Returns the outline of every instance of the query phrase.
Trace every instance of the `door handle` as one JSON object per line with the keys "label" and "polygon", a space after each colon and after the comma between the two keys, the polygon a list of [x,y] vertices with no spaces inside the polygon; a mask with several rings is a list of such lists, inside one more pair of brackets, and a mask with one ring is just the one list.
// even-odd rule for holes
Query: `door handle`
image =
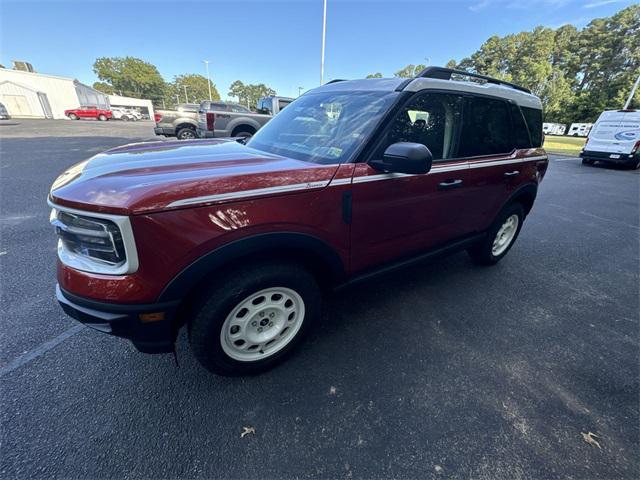
{"label": "door handle", "polygon": [[440,190],[456,188],[462,186],[463,181],[460,179],[456,179],[454,180],[448,180],[444,182],[440,183],[439,182],[438,189]]}
{"label": "door handle", "polygon": [[504,173],[504,177],[513,177],[517,176],[520,172],[518,170],[514,170],[516,171],[508,172]]}

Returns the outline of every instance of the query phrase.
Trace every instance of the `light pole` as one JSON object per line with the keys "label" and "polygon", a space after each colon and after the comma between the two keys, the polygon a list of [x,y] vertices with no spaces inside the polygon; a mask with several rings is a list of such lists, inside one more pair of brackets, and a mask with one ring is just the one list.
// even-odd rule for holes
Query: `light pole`
{"label": "light pole", "polygon": [[207,60],[203,60],[206,66],[206,70],[208,86],[209,101],[211,101],[212,100],[211,85],[209,73],[209,61]]}
{"label": "light pole", "polygon": [[187,86],[185,85],[183,85],[185,97],[185,103],[190,103],[188,102],[187,91]]}
{"label": "light pole", "polygon": [[629,109],[628,108],[640,83],[640,75],[639,75],[635,82],[633,87],[627,100],[623,108],[623,110]]}
{"label": "light pole", "polygon": [[298,98],[301,94],[301,91],[305,88],[303,87],[298,87],[299,92],[298,94]]}
{"label": "light pole", "polygon": [[326,18],[327,0],[323,0],[323,14],[322,37],[321,57],[320,78],[320,85],[322,85],[324,80],[324,67],[325,51],[326,29]]}

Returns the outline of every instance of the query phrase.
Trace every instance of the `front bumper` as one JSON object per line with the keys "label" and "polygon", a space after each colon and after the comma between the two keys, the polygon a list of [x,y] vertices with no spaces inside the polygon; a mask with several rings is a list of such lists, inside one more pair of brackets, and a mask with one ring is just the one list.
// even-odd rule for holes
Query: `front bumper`
{"label": "front bumper", "polygon": [[[591,151],[585,150],[580,153],[580,157],[589,160],[598,161],[621,164],[631,164],[635,162],[638,158],[639,153],[631,154],[616,154],[609,152],[601,152]],[[618,155],[620,158],[612,158],[611,155]]]}
{"label": "front bumper", "polygon": [[63,290],[57,284],[56,289],[56,297],[62,308],[68,315],[91,328],[116,336],[129,339],[139,351],[146,353],[171,353],[174,349],[174,344],[177,333],[175,318],[178,302],[168,302],[152,304],[116,304],[101,302],[77,296]]}
{"label": "front bumper", "polygon": [[198,138],[215,138],[215,133],[214,131],[197,128],[196,131]]}

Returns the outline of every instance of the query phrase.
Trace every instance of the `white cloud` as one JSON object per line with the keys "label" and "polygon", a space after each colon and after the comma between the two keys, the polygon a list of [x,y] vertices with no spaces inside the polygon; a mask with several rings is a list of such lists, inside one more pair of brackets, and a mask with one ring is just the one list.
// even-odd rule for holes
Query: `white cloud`
{"label": "white cloud", "polygon": [[619,3],[625,0],[597,0],[582,6],[585,8],[595,8],[615,3]]}

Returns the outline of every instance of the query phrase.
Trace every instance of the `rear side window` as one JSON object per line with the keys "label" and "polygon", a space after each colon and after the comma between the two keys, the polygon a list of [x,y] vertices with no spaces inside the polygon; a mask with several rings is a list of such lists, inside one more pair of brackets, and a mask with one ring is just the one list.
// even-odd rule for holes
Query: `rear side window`
{"label": "rear side window", "polygon": [[542,146],[542,110],[526,107],[521,107],[524,116],[527,124],[531,139],[533,147],[538,147]]}
{"label": "rear side window", "polygon": [[502,100],[479,97],[470,97],[468,100],[467,109],[463,118],[463,125],[458,157],[469,157],[510,153],[513,149],[513,143],[511,133],[511,123],[508,104]]}
{"label": "rear side window", "polygon": [[513,133],[515,144],[515,148],[531,148],[531,142],[526,124],[522,113],[519,107],[515,104],[511,104],[511,110]]}

